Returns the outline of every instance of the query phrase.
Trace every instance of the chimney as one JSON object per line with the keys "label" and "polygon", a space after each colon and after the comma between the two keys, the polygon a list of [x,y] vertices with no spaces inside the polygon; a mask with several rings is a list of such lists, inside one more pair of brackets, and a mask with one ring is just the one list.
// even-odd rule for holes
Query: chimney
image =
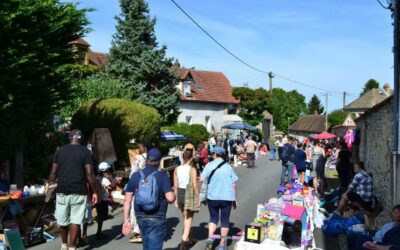
{"label": "chimney", "polygon": [[392,91],[389,84],[387,83],[386,82],[383,86],[383,89],[386,95],[388,96],[392,94]]}

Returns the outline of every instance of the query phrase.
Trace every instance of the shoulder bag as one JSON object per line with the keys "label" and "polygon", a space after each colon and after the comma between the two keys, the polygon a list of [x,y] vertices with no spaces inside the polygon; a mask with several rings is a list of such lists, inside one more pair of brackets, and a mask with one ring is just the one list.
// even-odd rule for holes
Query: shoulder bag
{"label": "shoulder bag", "polygon": [[187,210],[194,212],[198,212],[199,210],[199,208],[197,206],[199,201],[193,186],[193,171],[195,171],[196,170],[192,167],[191,167],[189,183],[188,184],[185,191],[185,198],[184,209]]}
{"label": "shoulder bag", "polygon": [[216,170],[220,168],[221,166],[225,164],[225,161],[224,161],[218,165],[211,173],[210,176],[205,179],[202,184],[200,192],[199,197],[201,203],[206,204],[207,200],[208,184],[209,184],[212,177]]}

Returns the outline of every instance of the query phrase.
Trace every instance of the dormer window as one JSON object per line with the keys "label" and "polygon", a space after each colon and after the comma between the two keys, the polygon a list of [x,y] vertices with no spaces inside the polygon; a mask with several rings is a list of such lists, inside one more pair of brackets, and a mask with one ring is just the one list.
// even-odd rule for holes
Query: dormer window
{"label": "dormer window", "polygon": [[191,96],[191,81],[186,80],[186,81],[183,82],[183,94],[186,96]]}

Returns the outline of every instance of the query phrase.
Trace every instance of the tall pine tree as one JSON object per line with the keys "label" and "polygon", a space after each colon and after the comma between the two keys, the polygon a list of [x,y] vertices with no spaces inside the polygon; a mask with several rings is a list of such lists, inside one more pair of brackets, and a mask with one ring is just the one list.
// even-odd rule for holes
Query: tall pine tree
{"label": "tall pine tree", "polygon": [[116,33],[113,35],[112,46],[110,50],[109,62],[106,69],[106,74],[113,78],[119,79],[126,86],[132,87],[133,91],[132,99],[137,100],[144,104],[155,108],[165,120],[168,123],[174,122],[179,114],[178,105],[179,97],[179,93],[176,87],[178,79],[174,72],[171,71],[172,58],[166,58],[166,46],[159,47],[154,33],[155,19],[149,16],[149,9],[147,3],[143,0],[120,0],[121,14],[115,18],[117,19]]}
{"label": "tall pine tree", "polygon": [[307,106],[308,112],[308,114],[313,114],[317,113],[318,114],[322,114],[324,112],[324,108],[322,104],[321,103],[320,99],[314,94],[310,100],[310,101]]}

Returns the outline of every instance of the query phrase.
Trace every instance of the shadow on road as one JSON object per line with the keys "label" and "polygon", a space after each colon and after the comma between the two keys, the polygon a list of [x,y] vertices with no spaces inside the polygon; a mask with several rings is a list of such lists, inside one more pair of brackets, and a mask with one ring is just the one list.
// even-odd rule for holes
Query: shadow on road
{"label": "shadow on road", "polygon": [[169,217],[171,218],[167,218],[167,231],[166,235],[165,240],[166,241],[170,240],[174,234],[176,226],[177,226],[179,222],[179,218],[175,217]]}
{"label": "shadow on road", "polygon": [[88,246],[83,249],[88,250],[93,249],[97,249],[101,247],[106,245],[112,241],[117,240],[124,239],[124,237],[121,237],[121,225],[115,225],[110,229],[104,230],[101,232],[109,237],[108,239],[96,239],[95,235],[92,235],[88,236],[88,238],[89,246]]}

